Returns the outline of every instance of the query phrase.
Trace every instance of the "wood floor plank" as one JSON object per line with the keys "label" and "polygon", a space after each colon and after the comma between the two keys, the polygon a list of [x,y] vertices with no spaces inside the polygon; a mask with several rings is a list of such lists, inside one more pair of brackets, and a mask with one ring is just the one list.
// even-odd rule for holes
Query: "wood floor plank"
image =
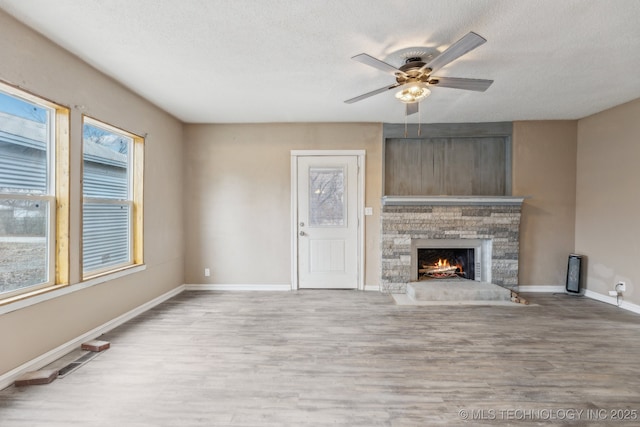
{"label": "wood floor plank", "polygon": [[[567,295],[527,295],[530,307],[482,306],[396,306],[390,296],[370,292],[326,291],[221,293],[192,291],[183,293],[99,338],[111,342],[111,348],[69,375],[45,386],[10,387],[0,392],[0,426],[24,426],[381,426],[394,427],[448,425],[543,425],[571,421],[576,425],[640,425],[640,316],[593,300]],[[569,411],[583,411],[579,417],[567,418]],[[626,411],[627,419],[613,419]]]}

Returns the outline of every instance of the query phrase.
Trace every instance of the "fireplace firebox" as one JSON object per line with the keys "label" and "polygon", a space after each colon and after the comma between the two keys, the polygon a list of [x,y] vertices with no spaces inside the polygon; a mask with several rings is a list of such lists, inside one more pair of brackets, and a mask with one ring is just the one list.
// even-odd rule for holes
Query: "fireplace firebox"
{"label": "fireplace firebox", "polygon": [[434,278],[458,278],[491,283],[492,246],[492,239],[411,239],[411,281],[416,281]]}
{"label": "fireplace firebox", "polygon": [[418,280],[461,278],[471,280],[475,280],[475,248],[417,248],[417,264],[418,272],[417,276]]}

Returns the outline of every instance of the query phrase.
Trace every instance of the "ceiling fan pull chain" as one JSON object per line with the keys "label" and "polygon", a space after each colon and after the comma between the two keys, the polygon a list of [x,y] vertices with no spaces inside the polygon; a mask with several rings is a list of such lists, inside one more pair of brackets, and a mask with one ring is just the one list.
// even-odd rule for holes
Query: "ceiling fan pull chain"
{"label": "ceiling fan pull chain", "polygon": [[421,135],[421,112],[420,103],[418,103],[418,118],[419,116],[418,125],[418,137],[422,136]]}

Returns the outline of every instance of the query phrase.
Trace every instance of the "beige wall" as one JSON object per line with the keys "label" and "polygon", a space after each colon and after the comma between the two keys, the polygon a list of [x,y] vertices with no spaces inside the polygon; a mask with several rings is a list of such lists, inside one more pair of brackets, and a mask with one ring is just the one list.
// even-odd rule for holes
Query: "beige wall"
{"label": "beige wall", "polygon": [[144,220],[145,234],[144,242],[146,270],[0,316],[0,375],[182,284],[184,254],[182,204],[183,172],[182,123],[165,113],[0,11],[0,58],[0,79],[40,96],[71,108],[71,179],[72,183],[71,206],[71,283],[80,281],[79,262],[80,216],[81,114],[86,114],[113,125],[146,137],[145,154]]}
{"label": "beige wall", "polygon": [[[382,160],[381,126],[377,124],[253,124],[199,125],[185,126],[185,139],[187,146],[186,166],[185,213],[187,238],[185,273],[186,284],[290,284],[290,228],[290,150],[307,149],[366,149],[366,205],[374,207],[374,216],[366,217],[366,285],[379,286],[380,274],[379,218],[381,189]],[[521,231],[520,285],[565,285],[567,257],[574,247],[576,149],[577,121],[515,122],[513,142],[513,195],[532,196],[524,203]],[[211,277],[204,277],[204,268],[211,268]]]}
{"label": "beige wall", "polygon": [[[380,225],[382,125],[378,124],[255,124],[185,125],[186,166],[185,208],[187,241],[185,279],[188,284],[291,284],[291,173],[290,150],[347,149],[366,149],[366,185],[365,204],[374,208],[374,215],[366,217],[365,285],[379,286],[380,268]],[[211,268],[211,277],[204,277],[204,268]]]}
{"label": "beige wall", "polygon": [[640,178],[640,99],[580,120],[578,124],[578,152],[576,238],[576,251],[587,256],[587,290],[606,295],[619,280],[626,281],[625,301],[640,305],[640,272],[637,267],[640,257],[640,193],[638,186]]}
{"label": "beige wall", "polygon": [[559,286],[565,284],[568,255],[574,251],[574,240],[576,177],[577,121],[524,121],[514,122],[513,137],[513,169],[512,194],[520,196],[530,196],[524,202],[522,210],[519,273],[519,281],[521,288],[532,285],[541,286]]}

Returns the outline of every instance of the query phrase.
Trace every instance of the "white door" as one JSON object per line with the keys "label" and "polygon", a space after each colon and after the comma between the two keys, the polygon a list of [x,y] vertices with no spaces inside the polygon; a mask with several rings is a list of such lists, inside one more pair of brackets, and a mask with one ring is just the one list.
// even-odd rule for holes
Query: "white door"
{"label": "white door", "polygon": [[297,161],[297,197],[298,288],[323,288],[356,289],[358,284],[358,156],[298,156]]}

